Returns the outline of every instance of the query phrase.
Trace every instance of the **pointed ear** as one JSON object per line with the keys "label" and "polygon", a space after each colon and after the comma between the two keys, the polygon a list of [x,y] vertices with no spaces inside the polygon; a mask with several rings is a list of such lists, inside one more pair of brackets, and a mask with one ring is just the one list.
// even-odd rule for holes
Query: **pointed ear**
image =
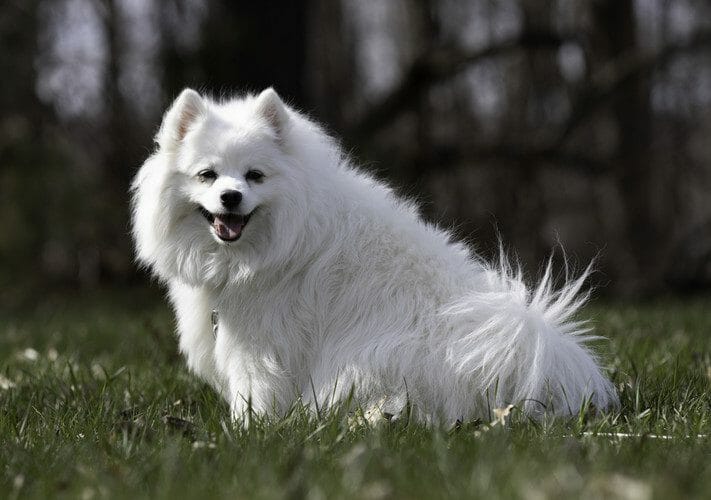
{"label": "pointed ear", "polygon": [[275,90],[271,86],[260,93],[256,100],[256,110],[259,115],[266,119],[269,124],[276,132],[278,136],[281,136],[288,124],[290,119],[285,105]]}
{"label": "pointed ear", "polygon": [[207,110],[206,104],[202,97],[194,90],[187,88],[184,89],[165,114],[161,126],[157,135],[156,140],[162,149],[175,149],[184,138],[191,126],[202,117],[206,114]]}

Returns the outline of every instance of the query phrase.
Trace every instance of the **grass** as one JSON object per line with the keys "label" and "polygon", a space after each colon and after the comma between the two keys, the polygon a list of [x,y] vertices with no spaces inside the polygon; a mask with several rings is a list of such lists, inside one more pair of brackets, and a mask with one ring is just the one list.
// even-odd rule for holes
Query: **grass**
{"label": "grass", "polygon": [[439,498],[443,497],[526,498],[703,498],[711,491],[711,438],[697,435],[711,435],[711,299],[661,301],[642,305],[592,306],[585,312],[594,318],[599,332],[612,340],[600,346],[622,399],[621,412],[605,416],[582,415],[569,421],[528,422],[514,411],[505,426],[471,422],[458,429],[429,429],[405,423],[372,427],[333,414],[317,419],[298,409],[280,421],[258,421],[246,432],[231,425],[227,408],[210,390],[187,373],[176,350],[169,310],[155,295],[139,293],[56,299],[20,312],[0,314],[0,490],[4,498],[302,498]]}

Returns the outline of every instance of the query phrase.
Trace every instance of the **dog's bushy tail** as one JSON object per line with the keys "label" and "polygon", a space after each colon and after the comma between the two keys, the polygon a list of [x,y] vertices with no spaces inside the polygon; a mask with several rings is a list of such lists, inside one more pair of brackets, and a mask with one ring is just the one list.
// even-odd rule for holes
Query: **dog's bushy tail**
{"label": "dog's bushy tail", "polygon": [[[443,314],[460,326],[458,339],[452,343],[448,357],[455,365],[457,371],[475,380],[475,389],[488,398],[488,404],[500,407],[510,404],[520,405],[530,415],[549,413],[560,415],[576,414],[589,401],[599,410],[616,407],[619,403],[614,387],[601,370],[595,356],[584,344],[599,337],[592,335],[588,323],[575,318],[576,313],[589,297],[589,292],[583,291],[583,285],[592,270],[590,266],[576,279],[566,279],[562,287],[555,289],[551,260],[549,261],[538,287],[527,288],[519,268],[515,271],[503,255],[499,264],[485,267],[483,287],[444,309]],[[465,334],[461,336],[461,328],[465,328]]]}

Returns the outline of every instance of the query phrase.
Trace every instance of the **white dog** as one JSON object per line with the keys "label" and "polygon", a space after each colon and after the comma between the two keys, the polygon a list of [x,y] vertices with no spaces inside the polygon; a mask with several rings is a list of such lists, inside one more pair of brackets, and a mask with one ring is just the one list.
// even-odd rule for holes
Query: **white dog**
{"label": "white dog", "polygon": [[386,415],[397,415],[407,406],[420,421],[445,423],[489,415],[489,409],[514,403],[531,416],[572,414],[589,402],[600,410],[618,405],[616,392],[584,345],[589,330],[572,317],[584,300],[579,295],[584,276],[553,291],[549,268],[540,285],[531,291],[506,264],[488,265],[441,229],[422,221],[414,204],[395,195],[389,187],[353,167],[335,142],[311,120],[284,104],[273,89],[225,102],[214,102],[186,88],[169,109],[157,135],[158,149],[139,170],[133,185],[133,231],[139,260],[166,284],[177,318],[180,346],[191,369],[213,385],[228,400],[235,419],[243,418],[247,410],[279,416],[299,400],[315,410],[349,401],[368,411],[376,409]]}

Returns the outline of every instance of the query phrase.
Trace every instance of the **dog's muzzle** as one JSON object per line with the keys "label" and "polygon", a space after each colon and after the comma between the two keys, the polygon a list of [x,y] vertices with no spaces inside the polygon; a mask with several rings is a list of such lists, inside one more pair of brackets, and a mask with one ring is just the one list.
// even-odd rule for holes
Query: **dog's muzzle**
{"label": "dog's muzzle", "polygon": [[210,224],[213,231],[220,240],[227,242],[232,242],[239,239],[252,214],[248,214],[244,215],[235,213],[228,213],[214,214],[210,212],[203,207],[199,205],[199,211],[207,220]]}

